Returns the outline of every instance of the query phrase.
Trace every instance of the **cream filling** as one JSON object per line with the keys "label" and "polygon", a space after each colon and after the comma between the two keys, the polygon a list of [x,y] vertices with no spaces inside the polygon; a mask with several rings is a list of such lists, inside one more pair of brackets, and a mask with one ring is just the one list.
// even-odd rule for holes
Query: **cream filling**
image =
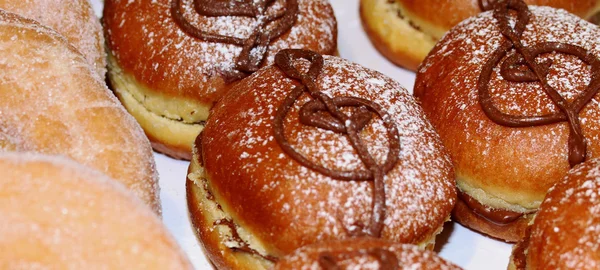
{"label": "cream filling", "polygon": [[[197,155],[194,155],[191,165],[191,173],[188,174],[188,179],[194,183],[194,190],[202,204],[202,209],[205,220],[205,224],[212,224],[210,230],[214,232],[216,230],[219,237],[220,241],[228,249],[240,247],[240,243],[233,239],[233,234],[229,226],[225,225],[220,225],[214,224],[220,220],[228,220],[233,221],[236,230],[241,240],[245,242],[249,247],[264,256],[270,256],[264,244],[240,223],[231,215],[227,205],[219,203],[219,196],[212,191],[206,177],[204,168],[199,165],[196,160]],[[265,269],[271,268],[273,263],[261,257],[244,252],[231,252],[236,259],[244,261],[249,261],[251,265],[256,266],[260,265]],[[208,199],[212,195],[214,199]]]}
{"label": "cream filling", "polygon": [[407,18],[405,14],[401,14],[404,18],[398,17],[398,12],[402,13],[403,11],[398,3],[395,0],[392,4],[387,0],[360,0],[360,7],[363,11],[361,13],[369,23],[371,29],[383,38],[387,39],[385,42],[392,52],[410,52],[422,60],[435,45],[437,39],[423,32]]}
{"label": "cream filling", "polygon": [[179,97],[169,96],[160,93],[149,89],[145,86],[139,83],[132,75],[124,73],[118,64],[116,58],[109,52],[108,56],[109,76],[114,87],[118,89],[122,92],[128,92],[135,101],[152,113],[173,120],[183,122],[187,124],[197,124],[207,119],[212,104],[208,104]]}
{"label": "cream filling", "polygon": [[420,31],[429,37],[434,41],[438,40],[446,33],[448,29],[444,29],[443,27],[436,26],[427,22],[427,21],[422,19],[418,16],[412,13],[407,9],[398,1],[393,1],[393,3],[390,3],[394,8],[403,18],[405,20],[414,28]]}
{"label": "cream filling", "polygon": [[[190,151],[196,137],[200,133],[204,126],[204,122],[194,123],[186,123],[180,120],[175,120],[153,112],[135,97],[136,93],[140,95],[138,88],[129,83],[131,82],[125,77],[119,68],[113,66],[109,70],[108,76],[111,81],[116,95],[127,110],[138,122],[151,139],[179,149],[189,149]],[[134,92],[128,92],[133,89]],[[109,63],[113,63],[111,59]]]}
{"label": "cream filling", "polygon": [[496,209],[501,209],[519,213],[530,213],[537,210],[542,202],[540,201],[534,201],[526,205],[512,203],[501,198],[488,193],[482,189],[471,185],[459,177],[457,177],[457,185],[460,190],[475,199],[482,204],[490,207]]}

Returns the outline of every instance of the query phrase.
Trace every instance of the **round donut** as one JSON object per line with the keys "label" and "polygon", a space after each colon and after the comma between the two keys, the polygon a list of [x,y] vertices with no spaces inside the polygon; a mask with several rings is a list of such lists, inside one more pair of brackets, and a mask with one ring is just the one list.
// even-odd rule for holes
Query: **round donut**
{"label": "round donut", "polygon": [[541,205],[532,225],[527,229],[527,235],[514,246],[509,269],[600,269],[600,159],[594,159],[574,167],[563,180],[556,184],[549,192]]}
{"label": "round donut", "polygon": [[94,69],[103,80],[106,72],[106,54],[104,46],[104,39],[100,22],[93,11],[91,3],[87,0],[0,0],[0,8],[34,20],[55,30],[61,34],[83,54],[88,62]]}
{"label": "round donut", "polygon": [[37,154],[35,153],[0,153],[0,217],[0,268],[5,269],[193,269],[159,218],[145,205],[121,185],[101,173],[63,157]]}
{"label": "round donut", "polygon": [[158,185],[158,178],[150,145],[141,128],[122,106],[77,50],[56,32],[33,21],[8,12],[0,11],[0,43],[2,58],[0,65],[2,69],[0,76],[0,151],[28,151],[68,156],[76,161],[97,169],[122,183],[156,211],[160,212]]}
{"label": "round donut", "polygon": [[[361,163],[364,151],[355,150],[346,136],[329,130],[301,124],[298,119],[300,107],[310,103],[310,99],[305,92],[280,122],[274,122],[283,103],[299,83],[286,75],[278,65],[262,69],[233,87],[213,108],[203,132],[197,137],[187,183],[187,196],[192,222],[212,262],[219,268],[269,268],[272,262],[302,246],[320,241],[346,238],[357,235],[370,235],[398,242],[415,244],[423,247],[432,246],[444,223],[448,220],[455,201],[454,175],[450,160],[437,135],[412,97],[396,82],[380,73],[332,56],[320,56],[316,53],[302,50],[284,50],[277,57],[298,68],[303,75],[309,66],[309,62],[294,57],[305,54],[324,64],[314,82],[306,82],[323,93],[339,100],[340,104],[359,98],[371,107],[364,115],[364,109],[340,108],[343,112],[359,119],[341,122],[354,127],[360,126],[358,135],[377,164],[387,164],[391,158],[398,158],[381,177],[365,178],[353,174],[344,181],[328,172],[324,173],[309,166],[318,165],[333,170],[360,171],[367,166]],[[310,165],[289,154],[276,138],[277,134],[283,134],[290,146],[306,158]],[[390,136],[386,131],[388,122],[397,129],[397,136]],[[375,211],[376,205],[387,207],[383,213]],[[377,107],[386,112],[378,116],[374,112]],[[275,123],[282,123],[283,129],[274,130]],[[399,152],[394,151],[394,143],[399,141]],[[370,230],[380,224],[381,231]],[[382,186],[386,189],[382,194],[377,191]],[[379,216],[381,223],[373,222]],[[313,111],[318,116],[324,113]]]}
{"label": "round donut", "polygon": [[[530,67],[512,63],[521,54],[510,40],[500,32],[500,23],[490,11],[467,20],[451,30],[436,46],[422,64],[417,74],[414,94],[420,101],[426,114],[438,131],[453,160],[459,192],[459,200],[454,212],[455,219],[468,227],[507,241],[516,241],[521,238],[529,221],[541,203],[548,189],[565,175],[570,167],[583,160],[600,154],[600,142],[594,138],[600,135],[600,109],[594,104],[600,100],[597,94],[598,84],[590,79],[599,65],[600,47],[598,43],[600,32],[598,27],[562,10],[546,7],[530,6],[528,10],[532,13],[518,44],[523,44],[527,50],[533,50],[532,44],[551,47],[558,42],[579,47],[591,61],[589,66],[575,55],[554,50],[532,56],[543,78],[549,84],[547,89],[538,77],[521,83],[517,80],[530,73]],[[563,111],[545,89],[564,98],[565,104],[579,103],[582,109],[571,114],[577,126],[561,120],[542,123],[537,119],[549,120],[548,114],[562,115]],[[498,120],[500,114],[525,120]],[[590,101],[579,102],[585,90]],[[579,144],[570,144],[571,137]],[[521,73],[512,76],[515,69]],[[575,153],[584,154],[575,158]]]}
{"label": "round donut", "polygon": [[[253,59],[257,56],[258,62],[249,61],[262,66],[269,64],[277,51],[286,48],[299,48],[310,49],[325,54],[335,54],[337,45],[337,26],[333,11],[327,0],[227,1],[185,0],[136,1],[118,0],[109,0],[105,2],[103,21],[109,52],[109,76],[112,87],[121,101],[143,127],[155,150],[177,158],[190,160],[193,141],[205,125],[209,110],[228,88],[242,77],[248,75],[252,71],[242,72],[238,65],[241,61],[242,46],[222,42],[211,39],[203,39],[193,36],[193,32],[205,31],[207,36],[216,34],[223,35],[222,40],[234,37],[248,41],[265,16],[260,15],[260,21],[249,15],[241,16],[203,16],[194,9],[194,3],[206,8],[227,4],[251,12],[254,5],[267,4],[267,8],[256,8],[257,12],[264,9],[265,14],[291,13],[269,24],[259,32],[261,36],[277,26],[291,21],[290,29],[278,35],[274,34],[272,42],[254,48],[246,55]],[[295,3],[298,9],[297,13],[287,6]],[[186,22],[192,30],[180,26]],[[233,11],[218,14],[238,14]],[[177,12],[181,12],[182,19],[176,16]]]}
{"label": "round donut", "polygon": [[[364,29],[376,49],[389,60],[394,63],[410,70],[416,71],[419,65],[438,41],[450,29],[463,20],[482,12],[479,2],[486,3],[491,6],[496,0],[484,1],[470,0],[423,0],[419,1],[409,0],[360,0],[360,14]],[[564,9],[588,20],[599,23],[600,1],[596,0],[526,0],[525,2],[532,5],[549,6]]]}
{"label": "round donut", "polygon": [[355,239],[350,239],[318,243],[300,248],[291,254],[284,257],[274,265],[274,270],[295,269],[407,269],[438,269],[457,270],[461,268],[437,256],[434,252],[427,250],[423,250],[414,245],[394,243],[374,238],[359,238]]}

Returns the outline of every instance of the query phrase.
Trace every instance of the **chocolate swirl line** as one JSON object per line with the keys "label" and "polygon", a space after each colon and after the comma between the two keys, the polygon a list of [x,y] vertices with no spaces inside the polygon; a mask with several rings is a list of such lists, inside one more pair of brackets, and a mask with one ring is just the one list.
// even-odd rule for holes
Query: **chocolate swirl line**
{"label": "chocolate swirl line", "polygon": [[334,270],[343,269],[339,266],[339,262],[342,261],[347,260],[358,257],[363,257],[367,256],[375,258],[379,263],[379,270],[394,270],[399,269],[399,261],[395,253],[385,249],[379,248],[372,248],[372,249],[350,252],[346,252],[334,254],[328,252],[324,252],[319,255],[318,262],[321,268],[325,270]]}
{"label": "chocolate swirl line", "polygon": [[[529,47],[524,46],[520,40],[531,17],[531,13],[526,4],[521,0],[503,0],[495,6],[494,15],[499,24],[500,30],[505,38],[484,65],[478,81],[479,101],[484,112],[491,120],[501,125],[511,127],[528,127],[553,124],[566,121],[569,126],[568,150],[569,149],[568,159],[571,167],[586,160],[586,144],[578,114],[583,108],[596,94],[600,87],[600,60],[588,50],[579,46],[556,42],[542,42]],[[516,116],[503,113],[494,105],[489,89],[493,70],[505,57],[512,48],[517,52],[509,56],[501,66],[501,75],[506,80],[516,82],[539,82],[546,93],[560,110],[556,112],[539,116]],[[551,59],[538,64],[536,58],[540,55],[552,52],[562,53],[575,56],[585,63],[591,66],[591,80],[585,91],[576,97],[574,101],[570,103],[560,95],[558,91],[549,85],[547,77],[552,63]],[[516,10],[517,16],[515,27],[511,28],[509,20],[509,10]]]}
{"label": "chocolate swirl line", "polygon": [[[232,82],[243,78],[258,70],[267,53],[269,44],[292,28],[296,21],[299,13],[298,0],[284,0],[284,10],[273,14],[266,14],[268,9],[275,1],[273,0],[245,0],[241,1],[225,0],[216,1],[214,0],[194,0],[194,6],[195,10],[199,15],[211,17],[218,16],[237,16],[257,18],[257,25],[248,37],[244,38],[240,38],[212,33],[200,29],[195,26],[186,19],[181,10],[181,0],[172,0],[170,10],[172,18],[182,31],[193,37],[203,41],[210,42],[230,44],[243,47],[235,62],[235,71],[223,72],[224,78],[226,82]],[[267,27],[272,24],[272,27]]]}
{"label": "chocolate swirl line", "polygon": [[[279,107],[274,120],[274,137],[284,152],[304,166],[335,179],[345,181],[373,181],[373,201],[371,221],[367,229],[361,232],[374,237],[380,237],[386,212],[384,176],[397,164],[400,148],[399,135],[395,124],[387,112],[377,103],[357,97],[338,97],[332,98],[317,88],[316,81],[323,68],[324,60],[322,56],[312,51],[292,49],[287,49],[279,52],[275,57],[275,63],[287,76],[300,82],[286,97],[284,101]],[[298,98],[306,91],[313,100],[306,103],[300,110],[299,120],[302,124],[336,132],[347,136],[367,170],[345,171],[328,169],[311,161],[295,150],[286,138],[284,132],[284,120]],[[390,147],[386,161],[383,165],[378,164],[374,157],[370,154],[368,148],[360,136],[361,132],[373,117],[374,113],[384,122]],[[311,63],[307,73],[303,74],[293,66],[294,60],[305,59]],[[354,108],[350,115],[346,115],[342,110],[345,106]]]}
{"label": "chocolate swirl line", "polygon": [[491,10],[493,9],[495,4],[496,4],[497,0],[478,0],[478,4],[481,11],[486,11]]}

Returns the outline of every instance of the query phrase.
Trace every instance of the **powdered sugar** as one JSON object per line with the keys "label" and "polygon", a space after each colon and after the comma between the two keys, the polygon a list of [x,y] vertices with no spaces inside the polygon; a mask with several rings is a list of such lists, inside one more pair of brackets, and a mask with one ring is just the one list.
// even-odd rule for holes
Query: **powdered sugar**
{"label": "powdered sugar", "polygon": [[[204,88],[208,81],[221,74],[232,70],[235,61],[241,50],[239,46],[220,43],[204,42],[194,38],[183,32],[174,22],[169,11],[170,1],[166,0],[156,1],[137,1],[125,6],[122,0],[107,1],[104,15],[108,42],[112,54],[116,56],[120,66],[127,72],[133,73],[138,81],[146,85],[158,86],[158,91],[171,91],[184,96],[200,96],[205,99],[219,89]],[[267,63],[271,63],[274,53],[284,48],[292,47],[312,49],[324,53],[333,53],[335,49],[336,25],[331,8],[326,0],[303,0],[298,2],[300,12],[295,26],[289,31],[270,45]],[[189,22],[206,32],[243,38],[249,35],[260,20],[244,17],[232,17],[228,16],[212,17],[199,16],[194,9],[191,0],[182,0],[182,12]],[[280,0],[268,10],[268,14],[282,8]],[[254,54],[258,52],[262,48],[255,48]]]}
{"label": "powdered sugar", "polygon": [[[594,159],[580,165],[571,170],[568,175],[551,190],[542,205],[531,230],[530,249],[528,256],[530,260],[535,260],[540,267],[557,269],[563,266],[573,269],[595,269],[600,267],[600,262],[596,256],[600,250],[600,159]],[[548,239],[553,239],[553,244],[546,247]],[[550,231],[555,232],[550,235]]]}
{"label": "powdered sugar", "polygon": [[87,61],[96,71],[103,79],[106,72],[106,54],[104,48],[104,39],[101,28],[100,22],[93,12],[91,4],[88,0],[58,0],[36,1],[8,0],[0,2],[0,8],[23,16],[37,21],[55,30],[61,34],[81,52],[85,55]]}
{"label": "powdered sugar", "polygon": [[[158,217],[140,200],[132,196],[130,191],[104,174],[61,156],[49,156],[31,153],[0,153],[0,188],[2,192],[0,199],[0,267],[4,269],[112,269],[116,268],[145,269],[155,267],[159,269],[191,269],[189,263]],[[148,239],[152,239],[152,244],[148,244]]]}
{"label": "powdered sugar", "polygon": [[385,265],[388,267],[406,270],[419,269],[461,269],[435,255],[432,251],[424,250],[412,245],[394,244],[371,239],[359,239],[350,240],[327,242],[320,243],[303,247],[297,250],[293,253],[281,259],[279,263],[275,265],[274,269],[300,269],[307,270],[312,269],[317,270],[322,268],[319,263],[319,259],[321,255],[326,254],[333,257],[340,269],[385,269],[373,254],[368,254],[374,250],[383,251],[388,251],[395,255],[398,261],[398,265],[391,267],[391,265]]}
{"label": "powdered sugar", "polygon": [[[481,109],[477,85],[484,64],[499,47],[504,36],[500,33],[498,23],[491,12],[486,12],[466,20],[447,33],[422,64],[417,75],[415,91],[451,152],[458,173],[475,188],[484,189],[488,195],[499,198],[513,205],[534,210],[543,199],[546,192],[568,169],[568,139],[569,129],[566,122],[542,126],[518,128],[504,126],[494,123]],[[529,6],[532,15],[522,38],[523,44],[529,46],[539,43],[558,41],[582,47],[598,57],[600,52],[597,42],[600,38],[598,27],[564,11],[547,7]],[[543,90],[539,82],[519,82],[507,81],[500,75],[500,64],[494,68],[489,85],[489,90],[493,103],[501,112],[517,116],[537,116],[558,112],[558,108]],[[551,59],[553,63],[547,77],[549,82],[569,103],[581,94],[590,82],[590,67],[574,56],[558,53],[549,53],[538,56],[537,61]],[[588,144],[588,158],[596,156],[600,148],[599,140],[600,128],[600,111],[597,106],[600,96],[596,95],[579,114],[584,135]],[[516,52],[510,51],[509,56]]]}
{"label": "powdered sugar", "polygon": [[3,71],[0,77],[0,141],[0,150],[40,152],[50,154],[61,154],[101,171],[126,185],[138,196],[159,212],[157,175],[149,143],[140,127],[125,110],[99,77],[84,60],[82,55],[67,45],[66,41],[53,31],[27,21],[22,21],[1,11],[0,33],[13,38],[0,41],[0,50],[4,56],[0,60]]}
{"label": "powdered sugar", "polygon": [[[291,91],[294,82],[272,68],[259,71],[243,82],[215,106],[203,134],[202,146],[205,165],[212,188],[236,208],[234,216],[241,216],[245,220],[260,220],[261,226],[249,230],[263,230],[264,241],[277,244],[281,234],[306,244],[314,241],[347,235],[346,229],[360,224],[367,225],[371,216],[372,183],[334,180],[301,165],[284,154],[273,137],[273,118],[285,95]],[[454,183],[450,162],[436,134],[411,96],[397,83],[379,73],[334,57],[325,57],[326,61],[323,73],[317,81],[318,87],[331,96],[355,96],[372,100],[382,106],[395,121],[400,134],[400,161],[386,177],[386,203],[388,208],[385,222],[384,237],[398,241],[417,243],[423,241],[439,228],[446,219],[454,202]],[[331,169],[344,170],[365,169],[345,136],[298,124],[298,109],[311,98],[303,94],[285,120],[285,135],[296,150],[314,162]],[[381,120],[374,120],[361,134],[373,156],[382,164],[388,151],[388,141]],[[245,194],[243,199],[234,194]]]}

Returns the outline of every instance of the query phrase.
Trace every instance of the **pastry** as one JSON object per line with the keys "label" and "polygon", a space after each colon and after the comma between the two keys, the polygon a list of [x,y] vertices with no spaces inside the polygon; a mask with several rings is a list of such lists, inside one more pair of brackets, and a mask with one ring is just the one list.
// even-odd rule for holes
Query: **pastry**
{"label": "pastry", "polygon": [[565,178],[555,185],[549,192],[541,205],[532,225],[528,228],[526,236],[514,246],[509,269],[600,269],[600,159],[594,159],[574,167]]}
{"label": "pastry", "polygon": [[445,269],[462,269],[452,264],[437,256],[434,252],[427,250],[423,250],[415,246],[406,244],[399,244],[372,238],[358,238],[318,243],[300,248],[289,255],[284,257],[274,266],[273,270],[296,269],[403,269],[407,270],[412,269],[428,269],[432,270]]}
{"label": "pastry", "polygon": [[455,166],[459,196],[454,216],[457,221],[473,229],[506,241],[516,241],[521,238],[527,225],[550,187],[564,176],[571,167],[600,153],[600,142],[595,139],[600,133],[600,109],[596,106],[600,75],[599,46],[600,31],[598,27],[562,10],[546,7],[527,6],[524,2],[511,0],[502,2],[495,10],[467,20],[451,30],[436,46],[420,67],[416,78],[415,95],[420,101],[426,114],[436,128],[449,151]]}
{"label": "pastry", "polygon": [[34,20],[57,31],[62,35],[84,55],[87,61],[104,81],[106,70],[106,54],[104,46],[104,39],[100,22],[93,11],[91,3],[87,0],[0,0],[0,8],[5,10]]}
{"label": "pastry", "polygon": [[327,55],[336,52],[337,27],[333,11],[327,0],[259,0],[230,1],[183,0],[135,1],[119,0],[105,1],[103,20],[109,52],[109,78],[115,92],[124,105],[143,127],[155,150],[180,159],[190,159],[192,144],[203,127],[211,107],[231,85],[255,71],[261,66],[271,63],[274,55],[278,50],[290,47],[311,49]]}
{"label": "pastry", "polygon": [[192,269],[192,266],[156,214],[122,185],[97,171],[61,156],[49,156],[32,153],[0,153],[0,228],[0,269]]}
{"label": "pastry", "polygon": [[[492,9],[493,4],[498,0],[422,0],[418,1],[410,0],[360,0],[360,15],[365,30],[376,49],[391,62],[410,70],[416,71],[418,66],[434,46],[443,36],[447,31],[463,20],[484,11]],[[597,24],[600,20],[600,0],[525,0],[529,4],[544,6],[550,6],[564,9]]]}
{"label": "pastry", "polygon": [[56,32],[31,20],[0,10],[0,52],[2,56],[0,79],[0,151],[37,152],[41,153],[66,156],[85,165],[95,168],[122,183],[158,213],[160,209],[158,178],[150,145],[141,128],[122,106],[79,52]]}
{"label": "pastry", "polygon": [[[398,83],[383,75],[337,57],[325,56],[306,50],[282,50],[275,58],[276,65],[262,69],[239,83],[220,100],[211,112],[206,127],[196,140],[194,155],[189,170],[187,186],[188,205],[193,223],[211,261],[219,268],[268,268],[279,258],[302,246],[317,242],[363,235],[427,247],[431,247],[454,205],[456,197],[451,162],[437,135],[412,97]],[[324,103],[329,105],[333,113],[326,112]]]}

